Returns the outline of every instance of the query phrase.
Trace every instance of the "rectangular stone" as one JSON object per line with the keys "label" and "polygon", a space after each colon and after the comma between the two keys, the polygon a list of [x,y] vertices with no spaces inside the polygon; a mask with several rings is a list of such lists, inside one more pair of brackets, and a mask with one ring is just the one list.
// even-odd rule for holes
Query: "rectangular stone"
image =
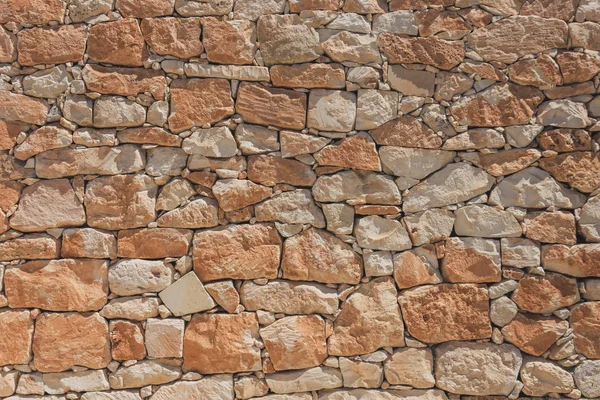
{"label": "rectangular stone", "polygon": [[267,81],[271,80],[268,67],[254,66],[216,65],[206,64],[186,63],[184,67],[185,74],[189,77],[212,78],[220,78],[247,81]]}
{"label": "rectangular stone", "polygon": [[0,261],[8,261],[20,259],[51,259],[59,257],[60,249],[60,241],[46,234],[32,234],[23,236],[10,240],[0,242]]}

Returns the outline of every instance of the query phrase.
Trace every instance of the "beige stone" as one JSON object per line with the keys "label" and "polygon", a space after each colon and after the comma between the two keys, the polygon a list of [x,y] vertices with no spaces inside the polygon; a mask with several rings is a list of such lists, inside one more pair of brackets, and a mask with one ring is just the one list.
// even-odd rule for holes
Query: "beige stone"
{"label": "beige stone", "polygon": [[159,302],[157,298],[149,297],[123,297],[112,300],[102,308],[99,314],[105,318],[112,319],[121,318],[142,321],[158,315]]}
{"label": "beige stone", "polygon": [[244,155],[267,153],[280,150],[279,137],[278,132],[258,125],[240,124],[236,127],[235,134],[236,140],[240,149]]}
{"label": "beige stone", "polygon": [[308,189],[298,189],[292,191],[284,192],[269,199],[255,206],[256,220],[259,222],[267,222],[274,221],[289,224],[310,224],[317,228],[325,228],[326,224],[322,210],[314,203],[311,193]]}
{"label": "beige stone", "polygon": [[[16,136],[23,130],[25,130],[25,124],[17,124],[20,122],[31,124],[43,125],[46,121],[48,113],[49,107],[46,101],[38,99],[31,98],[27,96],[10,92],[6,90],[0,90],[0,117],[9,122],[2,122],[3,146],[9,149],[16,143]],[[7,146],[7,141],[13,145]]]}
{"label": "beige stone", "polygon": [[431,65],[441,69],[447,70],[456,66],[464,59],[465,51],[462,43],[455,41],[447,41],[432,37],[407,38],[384,32],[379,35],[377,42],[380,49],[388,58],[391,63],[396,64],[411,64],[415,63]]}
{"label": "beige stone", "polygon": [[393,180],[389,177],[372,172],[362,171],[343,171],[332,175],[319,177],[313,186],[312,191],[315,200],[322,202],[347,202],[352,205],[359,204],[378,204],[397,205],[401,203],[402,199],[399,191]]}
{"label": "beige stone", "polygon": [[159,385],[171,382],[180,378],[182,374],[180,368],[180,362],[176,360],[144,360],[130,366],[122,367],[109,375],[109,381],[112,389],[116,389],[139,388],[150,385]]}
{"label": "beige stone", "polygon": [[179,319],[150,319],[146,321],[145,338],[145,343],[149,358],[171,358],[169,357],[181,358],[183,354],[184,321]]}
{"label": "beige stone", "polygon": [[397,285],[401,289],[405,289],[426,284],[437,284],[443,282],[438,267],[438,261],[434,253],[428,248],[424,246],[416,249],[395,254],[393,258],[393,275]]}
{"label": "beige stone", "polygon": [[117,65],[132,66],[142,66],[148,54],[145,46],[144,39],[137,20],[130,18],[125,18],[120,20],[98,24],[93,26],[90,30],[87,46],[87,52],[89,57],[99,62],[103,62]]}
{"label": "beige stone", "polygon": [[454,212],[456,218],[454,227],[457,235],[462,236],[486,237],[490,238],[509,237],[520,237],[522,233],[521,225],[514,215],[507,211],[485,205],[474,204],[466,206],[459,209]]}
{"label": "beige stone", "polygon": [[542,263],[545,269],[577,277],[600,276],[600,265],[597,261],[596,254],[600,250],[600,246],[596,244],[581,244],[572,246],[568,246],[560,245],[547,245],[542,247]]}
{"label": "beige stone", "polygon": [[156,392],[152,395],[152,400],[165,400],[177,398],[184,398],[195,399],[208,398],[212,397],[216,400],[230,400],[233,392],[233,383],[232,376],[228,374],[219,374],[221,375],[206,376],[200,380],[191,382],[181,381],[168,385],[160,386]]}
{"label": "beige stone", "polygon": [[515,345],[523,352],[537,356],[541,355],[549,349],[567,330],[569,326],[568,322],[554,317],[547,317],[523,314],[517,314],[513,320],[502,329],[502,334],[507,341]]}
{"label": "beige stone", "polygon": [[34,28],[20,31],[17,37],[18,60],[20,64],[27,66],[39,64],[59,64],[69,62],[75,62],[79,61],[83,58],[86,45],[87,32],[83,25],[65,25],[61,26]]}
{"label": "beige stone", "polygon": [[344,387],[359,388],[357,387],[370,388],[379,388],[382,384],[384,375],[382,365],[350,359],[348,358],[340,358],[339,361],[341,371],[344,384]]}
{"label": "beige stone", "polygon": [[120,143],[152,144],[161,146],[180,147],[182,143],[182,140],[179,136],[171,134],[163,129],[154,127],[141,127],[139,128],[132,128],[121,130],[117,133],[117,137]]}
{"label": "beige stone", "polygon": [[440,147],[443,140],[424,124],[417,119],[411,116],[402,116],[394,120],[388,122],[377,128],[370,131],[370,134],[377,144],[381,145],[424,148],[435,149]]}
{"label": "beige stone", "polygon": [[408,249],[412,247],[411,241],[405,228],[400,221],[396,220],[388,219],[378,216],[368,216],[358,220],[354,231],[356,239],[359,245],[364,248],[378,250],[386,250],[399,251]]}
{"label": "beige stone", "polygon": [[176,316],[186,315],[211,309],[216,305],[198,277],[195,272],[189,272],[159,293],[159,296],[167,308]]}
{"label": "beige stone", "polygon": [[304,370],[280,372],[266,375],[266,380],[268,385],[272,392],[281,394],[310,391],[331,388],[342,387],[342,376],[340,371],[334,368],[326,367],[315,367],[313,368]]}
{"label": "beige stone", "polygon": [[556,60],[562,74],[564,84],[568,84],[588,81],[600,72],[600,58],[594,54],[575,52],[564,52],[556,55]]}
{"label": "beige stone", "polygon": [[399,65],[388,65],[388,82],[392,88],[407,96],[432,97],[434,93],[435,83],[435,75],[433,72],[417,70],[406,69]]}
{"label": "beige stone", "polygon": [[60,240],[45,234],[33,234],[29,235],[24,235],[13,239],[0,242],[0,261],[9,261],[19,259],[49,259],[58,258],[60,254]]}
{"label": "beige stone", "polygon": [[218,281],[205,285],[206,290],[218,305],[226,311],[230,313],[235,313],[240,303],[239,293],[231,280],[226,280],[224,281]]}
{"label": "beige stone", "polygon": [[523,390],[524,394],[531,396],[543,396],[549,393],[570,393],[574,387],[574,380],[570,373],[553,363],[542,359],[529,359],[524,361],[523,365],[520,372],[521,379],[524,385]]}
{"label": "beige stone", "polygon": [[270,69],[271,80],[275,86],[289,87],[293,88],[297,87],[304,88],[322,88],[343,89],[345,86],[345,72],[342,65],[338,64],[323,64],[305,63],[307,64],[285,65],[273,65]]}
{"label": "beige stone", "polygon": [[207,228],[217,226],[218,222],[218,205],[216,200],[211,198],[201,198],[193,201],[180,208],[177,208],[164,214],[158,218],[157,223],[159,227],[186,228],[190,229]]}
{"label": "beige stone", "polygon": [[522,309],[534,313],[548,313],[563,307],[566,307],[578,302],[580,298],[576,280],[559,274],[547,273],[543,276],[528,276],[520,280],[517,288],[512,295],[512,300]]}
{"label": "beige stone", "polygon": [[52,149],[66,147],[72,143],[72,136],[70,132],[64,129],[54,126],[45,126],[33,132],[26,138],[24,142],[15,147],[14,154],[17,159],[21,160],[25,160],[35,155]]}
{"label": "beige stone", "polygon": [[201,54],[204,48],[200,39],[201,30],[199,18],[150,18],[144,19],[141,23],[141,30],[145,40],[153,51],[161,55],[171,55],[183,59],[188,59]]}
{"label": "beige stone", "polygon": [[123,16],[127,17],[144,18],[148,18],[158,16],[169,15],[173,13],[174,4],[174,0],[152,0],[141,3],[137,2],[134,0],[118,0],[116,3],[116,9],[121,12]]}
{"label": "beige stone", "polygon": [[297,15],[265,15],[260,18],[257,25],[258,40],[261,45],[261,52],[266,65],[281,64],[293,64],[314,61],[323,51],[320,45],[316,31],[304,24],[301,18]]}
{"label": "beige stone", "polygon": [[431,349],[427,348],[424,349],[410,348],[404,349],[397,349],[389,359],[384,364],[384,369],[386,381],[394,385],[407,385],[416,388],[432,388],[435,384],[435,379],[433,375],[433,357]]}
{"label": "beige stone", "polygon": [[217,15],[226,15],[232,11],[233,4],[233,0],[211,0],[200,2],[189,0],[175,0],[175,10],[181,15],[185,17]]}
{"label": "beige stone", "polygon": [[415,179],[422,179],[453,161],[455,153],[450,151],[391,146],[384,146],[379,148],[379,154],[384,172],[397,176]]}
{"label": "beige stone", "polygon": [[376,39],[370,35],[366,35],[353,33],[344,30],[333,35],[323,42],[322,46],[327,56],[336,62],[352,62],[361,64],[368,63],[381,63],[381,56],[378,49]]}
{"label": "beige stone", "polygon": [[110,94],[124,96],[134,96],[140,93],[147,92],[151,93],[155,99],[163,99],[167,84],[166,80],[162,73],[146,69],[138,68],[110,68],[92,64],[87,64],[83,70],[83,78],[87,88],[89,90],[104,94]]}
{"label": "beige stone", "polygon": [[298,186],[312,186],[315,182],[316,176],[309,166],[295,160],[290,160],[272,156],[263,155],[251,156],[248,159],[248,179],[254,182],[267,186],[273,186],[282,183]]}
{"label": "beige stone", "polygon": [[34,326],[34,322],[29,311],[11,310],[5,310],[0,313],[0,365],[19,364],[27,364],[31,359],[32,354],[31,350]]}
{"label": "beige stone", "polygon": [[121,296],[127,296],[152,292],[158,292],[164,289],[172,283],[174,271],[172,267],[162,261],[155,261],[136,259],[123,259],[110,267],[108,274],[108,281],[111,292]]}
{"label": "beige stone", "polygon": [[337,90],[314,89],[310,93],[308,105],[307,127],[325,131],[347,132],[353,129],[356,116],[356,94]]}

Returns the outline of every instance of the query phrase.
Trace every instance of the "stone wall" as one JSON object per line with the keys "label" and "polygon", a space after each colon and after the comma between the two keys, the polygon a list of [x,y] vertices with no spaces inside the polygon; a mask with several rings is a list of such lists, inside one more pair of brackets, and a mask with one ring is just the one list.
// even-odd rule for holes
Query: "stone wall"
{"label": "stone wall", "polygon": [[430,400],[600,397],[600,122],[600,1],[594,0],[353,0],[0,0],[0,399],[159,400],[236,400]]}

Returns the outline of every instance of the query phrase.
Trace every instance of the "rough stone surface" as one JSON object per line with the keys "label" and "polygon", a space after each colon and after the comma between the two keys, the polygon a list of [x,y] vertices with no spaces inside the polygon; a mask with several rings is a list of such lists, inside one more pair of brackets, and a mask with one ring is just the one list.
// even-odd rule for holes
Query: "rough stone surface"
{"label": "rough stone surface", "polygon": [[87,46],[87,51],[89,56],[96,61],[119,65],[130,66],[142,66],[148,53],[145,47],[144,39],[137,20],[130,18],[125,18],[117,21],[101,23],[92,27],[90,31]]}

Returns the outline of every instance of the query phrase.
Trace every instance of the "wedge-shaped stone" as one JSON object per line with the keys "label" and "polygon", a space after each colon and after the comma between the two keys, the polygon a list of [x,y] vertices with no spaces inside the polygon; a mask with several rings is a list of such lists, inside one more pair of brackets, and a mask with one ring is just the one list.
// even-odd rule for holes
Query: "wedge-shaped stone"
{"label": "wedge-shaped stone", "polygon": [[547,172],[535,167],[531,167],[507,177],[494,188],[491,193],[489,199],[489,204],[507,207],[513,206],[531,208],[545,208],[551,206],[570,209],[581,207],[585,202],[586,197],[582,194],[566,188],[560,184]]}
{"label": "wedge-shaped stone", "polygon": [[142,326],[142,324],[134,322],[122,320],[117,320],[115,321],[110,321],[109,328],[112,345],[111,348],[112,358],[119,361],[130,360],[140,360],[146,357],[146,348],[144,345],[144,332]]}
{"label": "wedge-shaped stone", "polygon": [[201,198],[193,201],[180,208],[177,208],[162,215],[157,221],[159,227],[185,228],[192,229],[213,227],[218,225],[218,205],[216,200],[212,198]]}
{"label": "wedge-shaped stone", "polygon": [[397,291],[392,278],[385,278],[377,278],[368,283],[363,285],[356,291],[350,295],[342,305],[340,313],[335,321],[333,333],[328,342],[328,350],[330,355],[347,356],[370,353],[382,347],[404,347],[404,332],[401,314],[397,299]]}
{"label": "wedge-shaped stone", "polygon": [[522,362],[522,357],[518,349],[511,345],[504,344],[500,345],[489,343],[457,342],[443,344],[435,349],[436,358],[435,373],[438,388],[454,393],[472,395],[499,395],[508,396],[517,383],[517,378]]}
{"label": "wedge-shaped stone", "polygon": [[433,357],[431,349],[427,348],[423,349],[411,348],[397,349],[389,359],[384,364],[385,377],[388,382],[395,385],[408,385],[417,388],[429,388],[435,386],[435,379],[433,375]]}
{"label": "wedge-shaped stone", "polygon": [[311,193],[308,189],[299,189],[282,193],[267,200],[255,206],[256,220],[259,222],[275,221],[290,224],[310,224],[318,228],[325,228],[326,224],[322,210],[314,203]]}
{"label": "wedge-shaped stone", "polygon": [[140,128],[133,128],[122,130],[117,133],[117,137],[120,143],[154,144],[159,146],[180,147],[182,143],[182,139],[178,136],[169,133],[163,129],[154,127],[142,127]]}
{"label": "wedge-shaped stone", "polygon": [[343,66],[339,64],[320,64],[306,63],[308,64],[286,65],[274,65],[270,70],[271,79],[274,85],[293,88],[297,87],[302,88],[336,88],[341,89],[345,88],[345,72]]}
{"label": "wedge-shaped stone", "polygon": [[502,334],[507,341],[515,345],[523,352],[537,356],[539,356],[546,352],[567,330],[569,326],[568,322],[554,317],[549,317],[521,314],[517,314],[513,320],[502,329]]}
{"label": "wedge-shaped stone", "polygon": [[399,251],[408,249],[412,247],[411,241],[405,228],[399,220],[394,220],[381,217],[376,215],[372,215],[359,219],[355,226],[354,232],[357,242],[361,247],[369,249]]}
{"label": "wedge-shaped stone", "polygon": [[176,316],[186,315],[207,310],[214,308],[216,304],[206,290],[202,283],[194,272],[190,272],[160,292],[159,295],[166,307]]}
{"label": "wedge-shaped stone", "polygon": [[586,204],[582,207],[580,217],[578,224],[581,232],[588,242],[600,242],[600,195],[589,198]]}
{"label": "wedge-shaped stone", "polygon": [[311,228],[298,235],[286,239],[283,251],[282,270],[284,279],[316,281],[326,283],[340,283],[357,284],[362,276],[362,258],[352,250],[351,246],[343,242],[334,235],[322,230]]}
{"label": "wedge-shaped stone", "polygon": [[288,15],[265,15],[260,18],[257,25],[258,40],[261,45],[261,53],[266,65],[281,64],[293,64],[312,61],[319,57],[323,52],[316,31],[305,24],[303,20],[297,15],[290,14]]}
{"label": "wedge-shaped stone", "polygon": [[72,142],[72,135],[68,130],[55,126],[44,126],[27,136],[24,142],[15,147],[14,154],[17,159],[22,160],[26,160],[31,157],[43,152],[54,149],[69,146]]}
{"label": "wedge-shaped stone", "polygon": [[521,379],[524,385],[523,389],[523,393],[529,396],[541,397],[550,393],[570,393],[574,388],[574,381],[572,375],[567,371],[552,362],[541,359],[530,358],[525,360],[521,369],[520,374]]}
{"label": "wedge-shaped stone", "polygon": [[512,296],[512,300],[518,305],[520,309],[534,313],[550,313],[560,308],[566,307],[576,303],[580,300],[580,296],[576,279],[566,277],[562,275],[553,273],[548,273],[543,276],[528,276],[520,280],[518,286]]}
{"label": "wedge-shaped stone", "polygon": [[116,175],[116,176],[96,178],[87,184],[84,203],[86,207],[88,219],[88,225],[97,228],[113,230],[143,227],[155,220],[155,200],[157,192],[157,187],[150,176],[143,175]]}
{"label": "wedge-shaped stone", "polygon": [[419,120],[411,116],[405,115],[386,123],[375,129],[368,131],[377,144],[381,145],[396,146],[425,148],[434,149],[439,148],[442,144],[442,138],[424,124]]}
{"label": "wedge-shaped stone", "polygon": [[545,269],[576,277],[600,277],[600,260],[597,255],[600,255],[600,244],[581,244],[572,246],[568,246],[560,245],[546,245],[542,247],[542,263]]}
{"label": "wedge-shaped stone", "polygon": [[442,262],[442,273],[445,281],[461,283],[474,283],[495,282],[500,281],[501,277],[500,242],[498,241],[479,238],[451,238],[446,241],[445,255]]}
{"label": "wedge-shaped stone", "polygon": [[127,296],[149,292],[158,292],[166,288],[172,283],[174,270],[169,264],[166,264],[162,261],[155,261],[136,259],[124,259],[111,266],[108,273],[108,282],[112,293],[122,296]]}
{"label": "wedge-shaped stone", "polygon": [[49,235],[39,234],[24,235],[14,239],[0,242],[0,261],[10,261],[20,259],[48,259],[59,258],[60,252],[60,241]]}
{"label": "wedge-shaped stone", "polygon": [[316,175],[309,166],[299,161],[284,159],[277,157],[265,155],[258,156],[250,156],[248,162],[248,179],[257,183],[268,186],[274,186],[278,184],[283,183],[295,186],[310,186],[314,184],[316,179]]}
{"label": "wedge-shaped stone", "polygon": [[573,308],[571,315],[570,322],[574,332],[574,341],[577,352],[589,358],[600,359],[600,332],[597,328],[600,323],[600,302],[588,302],[580,304]]}
{"label": "wedge-shaped stone", "polygon": [[372,172],[360,171],[344,171],[328,176],[323,176],[318,178],[312,189],[313,195],[318,202],[342,202],[346,201],[350,204],[377,204],[396,205],[401,204],[402,199],[398,188],[390,177]]}
{"label": "wedge-shaped stone", "polygon": [[213,193],[217,199],[220,207],[225,211],[235,211],[257,203],[268,198],[272,195],[272,189],[261,185],[256,184],[251,181],[234,179],[218,180],[212,188]]}
{"label": "wedge-shaped stone", "polygon": [[74,366],[80,366],[95,369],[105,368],[111,360],[109,332],[107,322],[97,313],[90,314],[68,313],[45,313],[36,319],[36,328],[33,341],[34,363],[37,370],[41,372],[59,372],[64,371]]}
{"label": "wedge-shaped stone", "polygon": [[313,156],[320,165],[331,166],[336,166],[361,170],[381,171],[381,166],[375,143],[367,134],[359,134],[325,147]]}
{"label": "wedge-shaped stone", "polygon": [[439,267],[437,257],[432,246],[423,246],[412,250],[394,254],[393,261],[393,276],[399,288],[404,289],[425,284],[437,284],[442,282],[442,277],[439,271]]}
{"label": "wedge-shaped stone", "polygon": [[266,375],[267,384],[272,392],[281,394],[310,391],[342,387],[342,377],[341,372],[337,369],[329,367],[316,367],[310,369],[297,371],[281,372]]}
{"label": "wedge-shaped stone", "polygon": [[53,373],[43,374],[44,391],[49,394],[64,394],[68,392],[95,392],[111,389],[107,377],[106,372],[101,370],[89,370],[87,371]]}
{"label": "wedge-shaped stone", "polygon": [[187,255],[192,239],[193,232],[189,230],[166,228],[150,228],[152,229],[121,230],[118,235],[118,256],[125,258],[146,258],[150,259],[154,258],[179,257]]}
{"label": "wedge-shaped stone", "polygon": [[98,65],[89,64],[84,67],[82,75],[88,90],[97,92],[102,94],[126,96],[135,96],[140,93],[149,92],[157,100],[163,99],[167,84],[165,76],[160,72],[154,71],[150,69],[136,68],[110,68]]}
{"label": "wedge-shaped stone", "polygon": [[51,179],[81,175],[112,175],[134,173],[144,169],[145,167],[145,152],[135,145],[121,145],[123,146],[109,147],[81,148],[76,149],[66,148],[51,150],[43,153],[36,156],[36,173],[38,177]]}
{"label": "wedge-shaped stone", "polygon": [[457,235],[462,236],[486,237],[490,238],[511,237],[520,237],[523,233],[519,222],[514,215],[507,211],[485,205],[476,204],[463,207],[454,212],[456,218],[454,228]]}
{"label": "wedge-shaped stone", "polygon": [[402,314],[409,333],[415,338],[426,343],[437,343],[455,340],[467,340],[487,338],[491,336],[492,331],[488,314],[489,310],[488,292],[486,288],[472,284],[439,284],[419,287],[402,292],[398,300],[402,309]]}
{"label": "wedge-shaped stone", "polygon": [[390,174],[419,180],[442,168],[453,160],[456,153],[452,151],[436,150],[413,148],[405,147],[385,146],[380,148],[379,153],[384,172]]}
{"label": "wedge-shaped stone", "polygon": [[32,354],[31,350],[34,327],[34,321],[29,311],[11,310],[5,310],[0,313],[0,365],[19,364],[27,364],[31,359]]}
{"label": "wedge-shaped stone", "polygon": [[494,178],[481,169],[474,167],[467,163],[454,163],[448,165],[411,189],[405,199],[403,209],[406,212],[416,212],[425,210],[431,208],[444,206],[468,200],[484,193],[490,189],[495,181]]}
{"label": "wedge-shaped stone", "polygon": [[150,385],[160,385],[174,381],[180,378],[182,374],[180,368],[180,361],[164,359],[162,360],[144,360],[130,366],[120,368],[109,375],[109,381],[111,388],[116,389],[139,388]]}
{"label": "wedge-shaped stone", "polygon": [[232,375],[226,374],[218,374],[220,375],[206,376],[202,380],[188,382],[182,381],[168,385],[160,386],[156,392],[152,395],[152,400],[168,400],[177,398],[184,399],[197,399],[210,398],[216,400],[231,400],[234,386]]}
{"label": "wedge-shaped stone", "polygon": [[525,55],[540,53],[550,49],[567,47],[568,28],[566,22],[554,19],[550,20],[535,16],[512,16],[476,30],[467,37],[467,45],[487,61],[499,61],[510,64]]}
{"label": "wedge-shaped stone", "polygon": [[459,64],[465,58],[465,51],[463,43],[459,41],[450,41],[442,40],[436,37],[416,38],[409,38],[386,32],[379,34],[377,42],[380,49],[388,58],[391,64],[412,64],[414,63],[432,65],[441,69],[448,70]]}
{"label": "wedge-shaped stone", "polygon": [[252,282],[245,282],[240,291],[241,300],[246,309],[250,311],[263,310],[276,313],[295,314],[334,314],[338,308],[338,298],[336,290],[328,287],[322,284],[286,281],[282,280],[275,280],[263,285],[258,285]]}
{"label": "wedge-shaped stone", "polygon": [[233,372],[256,371],[261,369],[261,363],[260,350],[258,346],[259,332],[258,322],[255,313],[241,313],[239,314],[195,314],[189,324],[184,335],[184,367],[205,374]]}
{"label": "wedge-shaped stone", "polygon": [[576,102],[569,99],[561,99],[544,102],[539,108],[537,115],[537,123],[547,126],[553,126],[563,128],[584,128],[588,126],[592,123],[588,116],[588,112],[584,104],[580,102]]}

